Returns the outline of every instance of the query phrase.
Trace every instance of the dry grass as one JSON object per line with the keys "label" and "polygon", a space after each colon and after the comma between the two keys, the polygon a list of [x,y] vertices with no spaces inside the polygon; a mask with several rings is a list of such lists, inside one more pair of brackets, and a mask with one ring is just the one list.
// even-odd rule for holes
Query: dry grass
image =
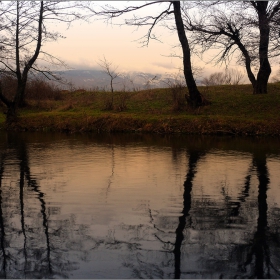
{"label": "dry grass", "polygon": [[265,95],[252,95],[252,89],[250,85],[218,86],[201,87],[200,90],[207,99],[211,101],[211,105],[196,109],[188,108],[183,95],[188,91],[180,85],[161,89],[150,89],[134,92],[114,92],[112,106],[106,109],[106,99],[112,100],[112,92],[96,91],[86,91],[82,89],[74,91],[62,91],[56,92],[56,89],[42,95],[38,94],[48,88],[40,84],[34,85],[27,99],[28,106],[20,111],[20,119],[13,129],[28,130],[88,131],[134,131],[164,133],[192,133],[215,134],[228,134],[232,135],[241,134],[254,135],[269,134],[280,135],[280,82],[268,86],[269,93]]}

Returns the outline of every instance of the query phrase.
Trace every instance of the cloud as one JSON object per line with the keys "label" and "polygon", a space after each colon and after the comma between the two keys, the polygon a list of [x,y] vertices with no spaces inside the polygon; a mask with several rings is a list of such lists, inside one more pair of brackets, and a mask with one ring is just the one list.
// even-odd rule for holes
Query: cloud
{"label": "cloud", "polygon": [[70,69],[79,70],[100,70],[100,66],[95,62],[92,62],[80,60],[81,61],[66,61],[66,63]]}
{"label": "cloud", "polygon": [[171,70],[178,69],[176,68],[178,67],[173,64],[169,62],[170,63],[164,62],[156,62],[152,63],[152,65],[157,66],[157,67],[169,70]]}

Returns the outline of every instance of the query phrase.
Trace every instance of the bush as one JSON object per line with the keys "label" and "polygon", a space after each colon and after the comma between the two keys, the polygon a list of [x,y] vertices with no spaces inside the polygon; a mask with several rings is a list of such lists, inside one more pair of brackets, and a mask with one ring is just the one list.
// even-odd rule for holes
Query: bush
{"label": "bush", "polygon": [[184,111],[182,110],[186,109],[186,102],[185,95],[187,92],[186,87],[183,81],[176,76],[177,77],[167,80],[166,82],[171,91],[172,101],[172,111],[176,112],[177,111]]}
{"label": "bush", "polygon": [[206,86],[221,85],[237,85],[241,83],[244,77],[244,75],[239,71],[235,69],[225,69],[225,71],[223,72],[216,72],[212,74],[207,78],[205,78],[202,80],[202,84]]}
{"label": "bush", "polygon": [[9,100],[12,101],[15,95],[15,93],[17,89],[17,81],[15,77],[9,75],[5,75],[1,77],[2,94]]}
{"label": "bush", "polygon": [[[58,87],[43,79],[32,79],[27,82],[25,93],[26,95],[26,100],[32,100],[36,101],[45,100],[61,100],[63,95],[61,91]],[[9,100],[12,101],[14,98],[17,88],[17,79],[14,77],[9,75],[5,75],[1,77],[2,92],[5,97]]]}
{"label": "bush", "polygon": [[130,94],[129,93],[124,91],[125,92],[119,92],[117,96],[117,99],[116,110],[121,111],[125,111],[127,108],[127,101],[129,100],[130,96]]}
{"label": "bush", "polygon": [[60,89],[56,86],[42,79],[33,79],[28,82],[26,88],[26,99],[29,100],[33,100],[37,101],[44,100],[62,100],[62,94]]}

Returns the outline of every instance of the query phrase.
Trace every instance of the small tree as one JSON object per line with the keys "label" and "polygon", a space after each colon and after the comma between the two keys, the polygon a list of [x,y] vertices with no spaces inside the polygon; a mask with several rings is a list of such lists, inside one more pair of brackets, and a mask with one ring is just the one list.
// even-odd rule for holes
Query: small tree
{"label": "small tree", "polygon": [[110,80],[111,98],[111,100],[106,100],[105,109],[110,110],[112,110],[114,106],[114,92],[113,83],[114,79],[115,79],[121,75],[121,73],[117,71],[118,67],[119,66],[113,66],[112,62],[108,61],[104,55],[103,60],[102,60],[98,63],[102,68],[104,73],[105,73],[109,76]]}
{"label": "small tree", "polygon": [[121,75],[121,73],[117,71],[118,67],[119,66],[113,66],[112,62],[109,62],[104,55],[103,60],[102,60],[97,64],[102,67],[104,73],[106,73],[110,78],[110,87],[112,95],[114,91],[113,87],[113,83],[114,79],[115,79]]}

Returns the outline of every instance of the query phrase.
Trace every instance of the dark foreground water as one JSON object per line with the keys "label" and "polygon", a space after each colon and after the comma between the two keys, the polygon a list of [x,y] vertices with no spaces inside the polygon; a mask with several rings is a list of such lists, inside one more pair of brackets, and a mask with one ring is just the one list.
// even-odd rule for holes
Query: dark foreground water
{"label": "dark foreground water", "polygon": [[280,278],[280,139],[245,139],[239,138],[132,135],[76,135],[24,133],[1,133],[0,138],[0,278],[251,278]]}

